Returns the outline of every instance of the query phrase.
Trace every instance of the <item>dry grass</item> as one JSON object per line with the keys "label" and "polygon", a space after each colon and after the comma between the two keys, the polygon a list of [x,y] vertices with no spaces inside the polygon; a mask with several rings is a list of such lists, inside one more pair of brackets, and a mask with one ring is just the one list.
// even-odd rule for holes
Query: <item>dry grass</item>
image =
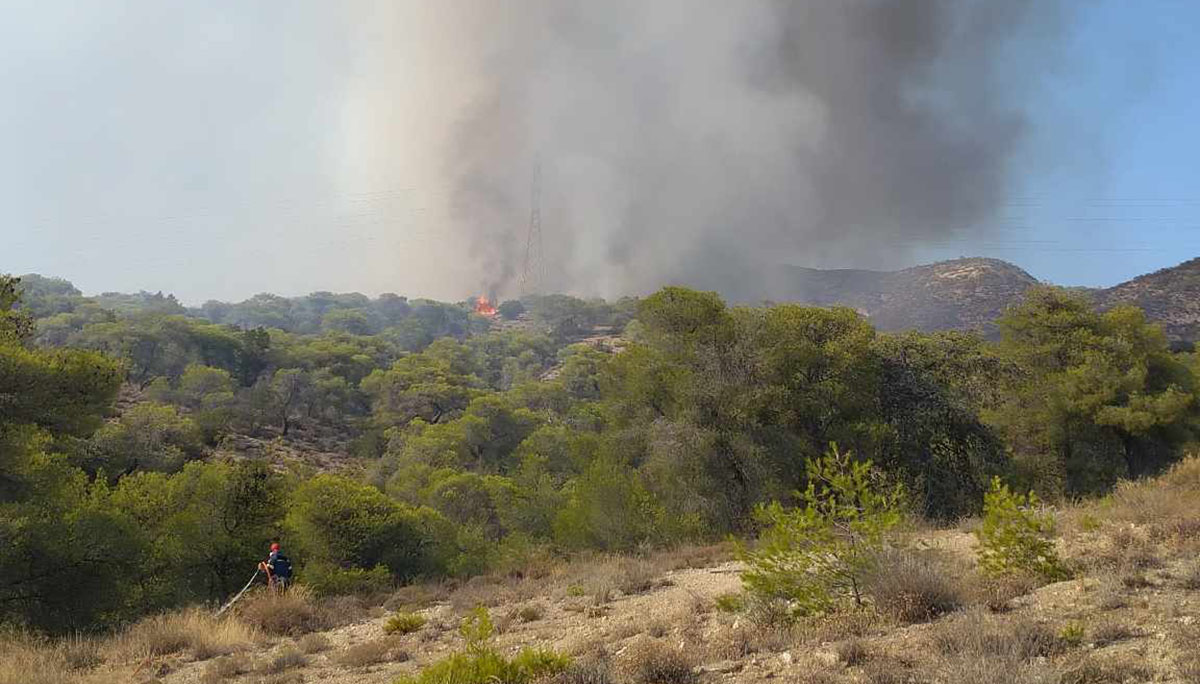
{"label": "dry grass", "polygon": [[835,652],[841,662],[848,666],[859,666],[871,659],[871,651],[864,642],[858,639],[852,639],[838,643],[835,647]]}
{"label": "dry grass", "polygon": [[1005,658],[1020,661],[1027,661],[1035,658],[1052,656],[1061,650],[1062,643],[1048,626],[1025,619],[1001,619],[978,610],[968,610],[943,622],[934,634],[934,641],[937,648],[943,655],[973,658]]}
{"label": "dry grass", "polygon": [[600,657],[583,658],[573,663],[564,671],[546,680],[548,684],[613,684],[613,679],[610,664],[606,658]]}
{"label": "dry grass", "polygon": [[522,622],[527,623],[536,621],[542,619],[546,614],[548,609],[544,603],[537,602],[524,605],[516,611],[516,617]]}
{"label": "dry grass", "polygon": [[356,596],[337,596],[328,598],[319,602],[316,607],[315,622],[325,629],[330,629],[359,622],[370,617],[371,610],[363,598]]}
{"label": "dry grass", "polygon": [[220,684],[240,675],[251,672],[253,666],[248,656],[244,654],[239,654],[215,659],[208,663],[201,678],[202,684]]}
{"label": "dry grass", "polygon": [[1189,591],[1200,591],[1200,564],[1196,564],[1187,570],[1179,579],[1178,584],[1180,588]]}
{"label": "dry grass", "polygon": [[334,661],[344,667],[359,668],[385,662],[400,662],[408,660],[410,656],[402,647],[402,642],[395,638],[386,638],[365,642],[348,647],[335,656]]}
{"label": "dry grass", "polygon": [[983,605],[993,612],[998,613],[1006,612],[1012,608],[1012,603],[1014,599],[1027,595],[1040,584],[1035,578],[1023,575],[1015,575],[998,578],[976,578],[975,583],[967,585],[970,598],[969,603]]}
{"label": "dry grass", "polygon": [[294,647],[289,646],[283,648],[279,653],[263,661],[258,668],[260,672],[270,675],[279,674],[289,670],[305,667],[308,663],[308,657]]}
{"label": "dry grass", "polygon": [[1186,684],[1200,684],[1200,626],[1193,625],[1182,627],[1172,635],[1172,641],[1176,648],[1176,653],[1173,665],[1177,676]]}
{"label": "dry grass", "polygon": [[903,624],[928,621],[961,607],[968,600],[961,576],[965,569],[954,566],[938,554],[905,550],[895,550],[881,556],[866,583],[866,589],[880,612]]}
{"label": "dry grass", "polygon": [[668,644],[660,640],[647,639],[630,647],[629,651],[624,655],[623,668],[629,681],[633,684],[693,684],[698,678],[689,655],[679,648]]}
{"label": "dry grass", "polygon": [[1058,679],[1059,684],[1124,684],[1128,682],[1149,682],[1155,680],[1155,672],[1144,663],[1124,657],[1118,658],[1102,658],[1092,654],[1088,654],[1063,666]]}
{"label": "dry grass", "polygon": [[269,634],[297,636],[326,627],[322,620],[315,600],[310,592],[302,585],[297,585],[282,593],[275,593],[265,590],[249,595],[236,608],[237,614],[243,621]]}
{"label": "dry grass", "polygon": [[227,618],[221,619],[215,618],[207,611],[193,609],[179,613],[167,614],[146,618],[132,626],[124,633],[109,642],[105,659],[118,662],[150,658],[189,651],[198,661],[251,649],[261,638],[255,627],[236,619]]}
{"label": "dry grass", "polygon": [[79,638],[67,640],[74,643],[60,644],[19,632],[0,630],[0,684],[116,684],[128,681],[125,674],[88,671],[99,662],[99,646],[94,640]]}
{"label": "dry grass", "polygon": [[1194,503],[1200,495],[1200,457],[1192,456],[1180,461],[1162,476],[1150,480],[1120,482],[1110,495],[1096,502],[1090,502],[1067,512],[1064,516],[1068,526],[1086,538],[1090,528],[1099,526],[1099,530],[1092,535],[1104,538],[1106,549],[1097,555],[1092,542],[1081,545],[1076,554],[1083,562],[1114,562],[1133,567],[1145,567],[1161,562],[1160,554],[1184,555],[1200,551],[1200,508]]}
{"label": "dry grass", "polygon": [[1138,632],[1130,627],[1124,624],[1116,622],[1110,622],[1099,626],[1092,631],[1092,642],[1098,647],[1103,647],[1139,636]]}
{"label": "dry grass", "polygon": [[313,654],[323,652],[329,650],[332,646],[331,642],[324,634],[316,633],[311,633],[301,637],[297,641],[297,646],[302,653],[309,654]]}

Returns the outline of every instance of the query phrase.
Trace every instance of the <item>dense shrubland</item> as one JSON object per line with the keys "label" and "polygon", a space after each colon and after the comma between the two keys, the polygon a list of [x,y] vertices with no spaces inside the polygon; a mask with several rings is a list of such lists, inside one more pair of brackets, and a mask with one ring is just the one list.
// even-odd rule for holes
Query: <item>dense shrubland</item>
{"label": "dense shrubland", "polygon": [[[220,600],[239,587],[273,538],[291,547],[302,580],[319,593],[372,592],[415,579],[521,569],[540,554],[586,550],[621,551],[756,533],[766,524],[822,522],[794,517],[822,505],[819,467],[832,442],[884,479],[886,492],[903,491],[903,511],[937,520],[979,513],[995,478],[1052,501],[1106,492],[1119,480],[1160,471],[1183,455],[1197,431],[1196,357],[1170,352],[1162,332],[1133,308],[1098,313],[1060,289],[1035,289],[1000,321],[999,341],[964,333],[882,335],[853,310],[797,306],[729,307],[714,294],[669,287],[639,301],[599,302],[554,295],[501,305],[502,326],[474,315],[468,305],[320,293],[293,300],[264,294],[236,305],[211,302],[193,311],[160,294],[82,296],[64,280],[0,278],[0,620],[56,631],[99,627],[190,602]],[[333,474],[246,458],[231,446],[241,436],[342,453],[349,466]],[[579,339],[597,329],[624,337],[621,353],[608,353]]]}

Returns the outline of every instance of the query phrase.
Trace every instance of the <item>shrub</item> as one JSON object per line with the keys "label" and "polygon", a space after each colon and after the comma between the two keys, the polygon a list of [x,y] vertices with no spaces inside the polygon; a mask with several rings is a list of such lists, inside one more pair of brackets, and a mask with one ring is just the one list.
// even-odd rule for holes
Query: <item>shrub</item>
{"label": "shrub", "polygon": [[657,640],[650,640],[634,646],[628,657],[629,680],[635,684],[690,684],[698,680],[689,657],[680,649]]}
{"label": "shrub", "polygon": [[227,619],[220,620],[201,610],[189,610],[184,612],[150,617],[135,624],[116,640],[115,648],[127,658],[134,660],[189,651],[198,661],[249,649],[259,637],[252,627],[240,621]]}
{"label": "shrub", "polygon": [[354,568],[341,568],[325,563],[316,562],[308,564],[304,567],[302,580],[318,596],[333,596],[362,595],[386,593],[395,586],[389,569],[379,564],[372,569]]}
{"label": "shrub", "polygon": [[219,658],[210,662],[206,668],[202,680],[203,684],[220,684],[240,675],[245,674],[251,671],[251,664],[248,656],[242,654]]}
{"label": "shrub", "polygon": [[990,491],[985,495],[984,516],[980,529],[976,532],[979,542],[979,565],[988,575],[999,576],[1026,573],[1051,581],[1067,578],[1069,574],[1053,546],[1054,519],[1050,513],[1038,510],[1038,499],[1033,493],[1022,495],[1013,492],[997,478],[993,478]]}
{"label": "shrub", "polygon": [[1098,627],[1093,631],[1092,638],[1093,643],[1098,647],[1102,647],[1132,638],[1137,636],[1137,632],[1126,625],[1115,622],[1110,622]]}
{"label": "shrub", "polygon": [[409,634],[415,632],[425,625],[427,621],[423,616],[415,613],[401,612],[393,615],[386,621],[383,627],[384,632],[388,634],[398,633],[399,634]]}
{"label": "shrub", "polygon": [[1188,569],[1180,580],[1180,584],[1181,588],[1191,591],[1200,591],[1200,564]]}
{"label": "shrub", "polygon": [[450,682],[457,684],[524,684],[530,681],[559,674],[565,671],[571,664],[571,658],[551,651],[526,647],[511,659],[504,658],[491,646],[490,641],[495,631],[494,623],[484,607],[480,606],[462,621],[459,632],[466,643],[465,651],[453,654],[429,666],[415,676],[402,677],[396,684],[443,684]]}
{"label": "shrub", "polygon": [[1065,625],[1059,630],[1058,635],[1059,640],[1065,645],[1074,647],[1082,644],[1085,634],[1084,628],[1080,623],[1072,622]]}
{"label": "shrub", "polygon": [[248,596],[236,607],[237,615],[245,622],[270,634],[297,636],[323,627],[319,614],[311,593],[302,585],[296,585],[282,593],[263,590]]}
{"label": "shrub", "polygon": [[879,611],[902,623],[910,623],[927,621],[955,610],[965,603],[964,591],[961,583],[947,564],[938,562],[929,554],[920,554],[910,551],[893,551],[881,555],[866,579],[866,591],[872,598]]}
{"label": "shrub", "polygon": [[309,658],[293,647],[285,647],[279,653],[265,661],[261,666],[261,671],[266,674],[278,674],[288,670],[306,666]]}
{"label": "shrub", "polygon": [[841,642],[834,648],[839,660],[849,666],[857,666],[862,664],[870,659],[871,655],[869,650],[863,642],[857,639],[852,639],[847,641]]}
{"label": "shrub", "polygon": [[373,641],[365,642],[348,647],[336,656],[335,661],[340,665],[348,667],[363,667],[384,662],[398,662],[408,660],[410,654],[401,647],[400,642],[395,639],[379,639]]}
{"label": "shrub", "polygon": [[735,592],[718,595],[714,601],[714,604],[719,611],[726,613],[740,613],[746,609],[746,600],[743,594]]}
{"label": "shrub", "polygon": [[599,658],[589,658],[580,662],[573,663],[550,680],[553,684],[612,684],[612,674],[607,660]]}
{"label": "shrub", "polygon": [[525,648],[510,660],[488,647],[454,654],[429,666],[413,677],[401,677],[395,684],[443,684],[450,682],[457,684],[524,684],[533,680],[558,674],[566,670],[571,660],[565,656],[548,651]]}
{"label": "shrub", "polygon": [[544,617],[546,610],[546,605],[539,603],[532,603],[522,606],[517,612],[517,617],[523,622],[527,623],[537,621]]}
{"label": "shrub", "polygon": [[1062,645],[1059,639],[1044,625],[1027,620],[1001,621],[979,610],[973,610],[939,624],[939,629],[934,635],[935,643],[943,654],[973,659],[990,658],[1009,658],[1021,661],[1053,655],[1059,651]]}
{"label": "shrub", "polygon": [[1127,682],[1149,682],[1155,680],[1154,671],[1141,663],[1122,659],[1101,659],[1089,654],[1065,667],[1058,680],[1060,684],[1123,684]]}
{"label": "shrub", "polygon": [[882,547],[886,533],[901,521],[902,487],[887,487],[870,462],[855,462],[849,453],[842,454],[834,444],[828,454],[807,464],[809,486],[802,496],[805,503],[803,508],[787,510],[777,502],[758,509],[757,519],[768,526],[757,550],[741,554],[750,568],[741,575],[747,589],[760,597],[787,600],[794,614],[816,613],[833,608],[838,598],[848,596],[861,606],[863,579]]}
{"label": "shrub", "polygon": [[325,651],[331,648],[331,642],[325,635],[317,633],[311,633],[304,636],[297,640],[297,645],[301,652],[308,654],[313,654]]}

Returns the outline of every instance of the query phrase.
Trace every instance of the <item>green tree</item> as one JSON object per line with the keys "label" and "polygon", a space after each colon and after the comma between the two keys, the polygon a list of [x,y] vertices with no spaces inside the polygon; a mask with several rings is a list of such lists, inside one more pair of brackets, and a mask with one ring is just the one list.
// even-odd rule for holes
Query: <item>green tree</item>
{"label": "green tree", "polygon": [[990,490],[985,494],[984,515],[980,528],[976,533],[979,543],[979,565],[984,572],[997,576],[1026,574],[1048,581],[1064,579],[1070,574],[1056,552],[1053,535],[1055,526],[1053,514],[1039,509],[1040,503],[1035,494],[1021,495],[1013,492],[997,478],[993,479]]}
{"label": "green tree", "polygon": [[292,495],[285,523],[291,541],[303,563],[322,563],[344,569],[371,569],[382,565],[397,579],[405,580],[424,574],[439,572],[438,562],[444,558],[436,535],[440,518],[435,512],[405,506],[389,499],[376,489],[338,476],[323,474],[301,484]]}
{"label": "green tree", "polygon": [[1035,288],[998,322],[1003,335],[998,352],[1020,370],[1007,386],[1005,399],[996,409],[985,411],[985,418],[1002,434],[1011,449],[1020,483],[1054,494],[1078,495],[1103,491],[1122,477],[1136,477],[1157,470],[1178,457],[1181,447],[1195,437],[1196,381],[1183,359],[1171,354],[1161,328],[1147,323],[1141,310],[1123,306],[1098,314],[1085,299],[1054,288]]}
{"label": "green tree", "polygon": [[852,598],[857,605],[862,605],[862,581],[884,545],[887,533],[902,521],[903,488],[899,485],[888,485],[869,461],[855,461],[850,454],[840,452],[834,444],[826,456],[808,461],[808,488],[802,495],[803,507],[787,510],[778,502],[759,508],[759,520],[767,526],[755,550],[742,552],[749,567],[742,575],[746,588],[752,593],[767,599],[787,601],[795,614],[807,614],[831,610],[843,596]]}

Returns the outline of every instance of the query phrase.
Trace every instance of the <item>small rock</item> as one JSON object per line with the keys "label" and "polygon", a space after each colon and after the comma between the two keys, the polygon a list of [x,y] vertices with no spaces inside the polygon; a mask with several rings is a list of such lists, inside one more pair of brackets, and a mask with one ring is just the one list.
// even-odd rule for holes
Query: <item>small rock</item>
{"label": "small rock", "polygon": [[792,664],[793,660],[793,656],[788,652],[784,652],[778,657],[783,664],[788,665]]}

